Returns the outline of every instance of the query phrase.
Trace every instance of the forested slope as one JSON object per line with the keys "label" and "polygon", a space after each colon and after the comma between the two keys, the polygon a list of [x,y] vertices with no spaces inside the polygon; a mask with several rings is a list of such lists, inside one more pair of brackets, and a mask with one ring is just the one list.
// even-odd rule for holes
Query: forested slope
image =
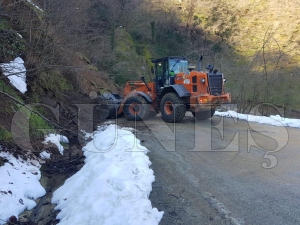
{"label": "forested slope", "polygon": [[[299,65],[300,21],[297,10],[300,4],[295,0],[288,1],[282,0],[254,0],[250,1],[200,0],[191,1],[185,0],[114,0],[110,1],[102,0],[68,0],[54,0],[19,1],[8,0],[0,2],[0,63],[8,62],[19,56],[26,62],[28,91],[24,95],[17,92],[10,86],[7,78],[1,75],[1,90],[14,94],[24,103],[39,102],[64,105],[68,115],[73,115],[68,108],[68,104],[77,99],[78,101],[91,100],[88,95],[92,90],[100,94],[106,90],[121,92],[125,81],[145,76],[148,80],[152,79],[150,71],[152,58],[174,55],[181,55],[187,57],[191,63],[196,63],[200,55],[204,55],[204,64],[213,63],[218,70],[224,73],[227,79],[226,90],[232,94],[234,103],[238,103],[240,111],[246,112],[258,103],[268,103],[285,107],[288,116],[297,116],[296,112],[300,110],[299,88],[300,82]],[[16,104],[6,96],[1,96],[3,120],[13,114],[12,106]],[[5,132],[10,130],[9,122],[0,123]]]}
{"label": "forested slope", "polygon": [[298,70],[299,62],[299,37],[300,21],[297,10],[299,3],[295,1],[282,1],[278,0],[266,1],[262,0],[248,1],[217,1],[213,0],[205,1],[198,0],[194,1],[180,0],[173,1],[159,0],[138,1],[134,0],[122,0],[106,1],[102,0],[85,2],[73,1],[66,3],[62,1],[48,2],[48,8],[50,8],[49,21],[55,21],[54,31],[59,32],[63,41],[84,53],[98,69],[107,73],[121,86],[127,79],[137,79],[142,73],[150,79],[150,58],[161,57],[168,55],[183,55],[195,64],[200,54],[204,54],[204,64],[214,63],[216,68],[223,72],[228,79],[227,90],[233,94],[234,101],[240,105],[242,111],[246,111],[255,104],[265,102],[279,106],[285,105],[288,110],[300,110],[300,101],[297,97],[300,79]]}

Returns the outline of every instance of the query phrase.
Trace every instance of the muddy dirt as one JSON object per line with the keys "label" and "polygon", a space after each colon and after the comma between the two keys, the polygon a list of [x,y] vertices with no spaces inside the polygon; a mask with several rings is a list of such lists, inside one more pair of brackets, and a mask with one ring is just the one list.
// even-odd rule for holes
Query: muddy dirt
{"label": "muddy dirt", "polygon": [[19,215],[19,221],[12,224],[26,224],[49,225],[53,225],[59,222],[56,218],[59,211],[55,210],[54,209],[56,205],[51,204],[52,195],[54,191],[62,185],[65,181],[67,179],[77,172],[84,164],[84,157],[81,150],[77,144],[70,143],[69,149],[64,149],[64,156],[60,155],[56,149],[47,149],[52,152],[52,160],[45,160],[46,162],[42,165],[41,169],[41,173],[42,177],[40,181],[41,185],[46,189],[46,195],[36,200],[37,206],[32,210],[26,211]]}

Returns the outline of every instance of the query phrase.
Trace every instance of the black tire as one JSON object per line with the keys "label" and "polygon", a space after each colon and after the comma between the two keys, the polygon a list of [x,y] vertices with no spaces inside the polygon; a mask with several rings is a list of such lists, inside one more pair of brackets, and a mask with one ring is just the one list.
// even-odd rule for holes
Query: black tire
{"label": "black tire", "polygon": [[186,106],[184,100],[181,98],[175,93],[166,93],[168,94],[164,95],[161,101],[160,106],[160,110],[164,121],[172,123],[176,122],[180,122],[185,116],[186,110]]}
{"label": "black tire", "polygon": [[196,112],[192,112],[192,113],[197,120],[206,120],[210,118],[214,115],[215,111],[215,109],[210,109],[212,110],[201,111],[194,113]]}
{"label": "black tire", "polygon": [[149,113],[149,105],[147,101],[143,97],[137,96],[130,96],[125,102],[123,107],[123,111],[127,119],[131,121],[135,121],[135,120],[139,121],[144,119],[148,117]]}

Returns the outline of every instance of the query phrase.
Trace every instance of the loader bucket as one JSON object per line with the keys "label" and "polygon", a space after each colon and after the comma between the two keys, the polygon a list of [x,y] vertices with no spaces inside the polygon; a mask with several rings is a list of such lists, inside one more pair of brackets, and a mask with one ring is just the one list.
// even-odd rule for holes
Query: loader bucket
{"label": "loader bucket", "polygon": [[123,100],[120,95],[115,93],[106,92],[102,94],[98,99],[99,106],[96,107],[96,110],[100,112],[98,114],[101,118],[102,119],[115,118],[119,116],[118,111]]}

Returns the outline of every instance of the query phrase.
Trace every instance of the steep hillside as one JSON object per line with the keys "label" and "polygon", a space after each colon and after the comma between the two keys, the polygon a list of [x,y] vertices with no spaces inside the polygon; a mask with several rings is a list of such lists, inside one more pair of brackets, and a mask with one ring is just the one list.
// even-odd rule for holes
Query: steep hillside
{"label": "steep hillside", "polygon": [[[198,9],[204,19],[202,27],[213,35],[217,36],[232,49],[225,59],[230,61],[230,64],[225,62],[224,72],[232,77],[234,82],[229,82],[230,91],[234,93],[235,99],[239,102],[243,102],[246,100],[256,102],[265,102],[278,105],[284,104],[287,109],[300,109],[300,100],[296,97],[299,93],[298,88],[300,78],[298,70],[299,66],[299,55],[300,51],[299,44],[299,34],[300,18],[297,11],[299,6],[299,1],[271,1],[258,0],[254,1],[208,1],[202,2],[202,10]],[[220,58],[220,62],[225,61]]]}
{"label": "steep hillside", "polygon": [[[200,0],[192,1],[185,0],[179,1],[154,0],[106,1],[51,0],[37,1],[5,1],[1,4],[0,19],[0,32],[1,44],[0,63],[9,62],[19,55],[24,60],[27,73],[28,91],[24,94],[14,92],[23,104],[40,102],[55,106],[59,102],[68,117],[75,119],[76,109],[72,108],[71,104],[96,102],[88,97],[91,90],[99,94],[107,90],[122,93],[122,87],[127,80],[139,79],[142,75],[151,80],[151,58],[162,57],[168,55],[182,55],[187,57],[194,64],[202,53],[204,57],[204,64],[214,63],[216,68],[224,73],[227,79],[226,90],[232,93],[234,102],[238,103],[240,111],[246,112],[256,104],[267,103],[285,107],[288,116],[293,116],[300,108],[299,92],[300,76],[297,70],[299,66],[299,38],[300,20],[297,12],[298,4],[297,0],[288,1],[272,0],[234,1],[214,0],[204,1]],[[5,115],[12,115],[11,108],[15,107],[7,95],[1,103]],[[2,74],[1,78],[2,92],[12,88],[6,78]],[[10,128],[6,121],[0,124],[7,132]]]}
{"label": "steep hillside", "polygon": [[297,1],[253,1],[249,2],[240,2],[239,4],[233,3],[230,8],[234,9],[233,14],[237,16],[237,31],[230,35],[227,41],[234,49],[239,56],[234,62],[238,67],[236,77],[245,75],[244,81],[239,78],[239,84],[249,92],[247,100],[272,103],[278,105],[284,104],[289,109],[295,109],[299,110],[300,102],[295,96],[298,96],[299,74],[298,70],[299,66],[299,39],[297,34],[299,31],[299,17],[297,13]]}
{"label": "steep hillside", "polygon": [[[0,21],[0,36],[1,42],[0,63],[7,63],[12,61],[17,57],[21,57],[24,61],[25,70],[15,73],[15,69],[12,65],[7,71],[2,68],[0,72],[0,94],[1,98],[0,119],[0,140],[2,147],[8,143],[18,142],[20,136],[19,146],[22,138],[35,146],[38,154],[41,147],[40,143],[44,136],[43,132],[36,129],[51,129],[58,128],[71,131],[76,134],[77,109],[75,104],[96,103],[96,100],[89,97],[89,94],[93,91],[100,95],[103,91],[110,90],[114,92],[119,92],[119,87],[115,85],[113,81],[105,71],[100,71],[81,50],[80,48],[76,49],[64,44],[65,40],[57,34],[47,18],[47,12],[32,3],[25,1],[18,2],[12,1],[1,2]],[[4,76],[4,71],[6,74],[17,75],[26,74],[27,91],[24,93],[19,92],[10,82],[8,77]],[[53,114],[55,108],[58,110],[58,115]],[[23,135],[30,135],[30,140],[26,137]],[[19,128],[13,130],[14,126]],[[43,103],[45,107],[41,106]]]}

